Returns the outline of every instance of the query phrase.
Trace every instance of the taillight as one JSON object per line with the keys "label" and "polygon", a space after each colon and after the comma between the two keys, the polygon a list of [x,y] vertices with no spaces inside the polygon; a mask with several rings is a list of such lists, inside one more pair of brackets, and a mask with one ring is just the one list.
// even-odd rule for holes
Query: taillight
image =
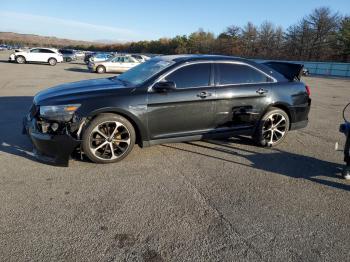
{"label": "taillight", "polygon": [[305,85],[306,93],[307,91],[308,96],[312,96],[311,95],[310,89],[308,85]]}

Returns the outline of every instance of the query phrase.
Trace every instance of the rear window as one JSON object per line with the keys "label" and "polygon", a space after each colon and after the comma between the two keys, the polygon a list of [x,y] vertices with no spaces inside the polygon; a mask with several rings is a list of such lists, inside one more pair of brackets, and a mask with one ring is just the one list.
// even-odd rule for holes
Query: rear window
{"label": "rear window", "polygon": [[217,80],[219,85],[242,84],[258,83],[271,82],[271,79],[264,74],[257,70],[251,67],[246,65],[238,64],[223,63],[221,64],[217,64],[218,70],[217,74],[219,79]]}
{"label": "rear window", "polygon": [[48,49],[40,49],[40,53],[54,53],[54,52]]}

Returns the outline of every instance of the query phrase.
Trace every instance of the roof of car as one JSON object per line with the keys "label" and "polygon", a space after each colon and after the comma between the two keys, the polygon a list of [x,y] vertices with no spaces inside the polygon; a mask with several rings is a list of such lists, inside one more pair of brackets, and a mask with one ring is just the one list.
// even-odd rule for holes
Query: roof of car
{"label": "roof of car", "polygon": [[220,55],[212,55],[192,54],[182,54],[180,55],[164,55],[159,57],[164,60],[173,61],[177,62],[184,61],[206,60],[236,60],[234,61],[240,60],[245,61],[247,60],[239,57],[228,56]]}
{"label": "roof of car", "polygon": [[172,61],[176,63],[184,63],[194,61],[231,61],[240,62],[251,65],[260,70],[273,77],[278,81],[282,81],[284,79],[285,81],[285,78],[279,73],[273,69],[263,64],[247,59],[239,57],[230,56],[218,55],[205,55],[189,54],[186,54],[182,55],[170,55],[158,56],[159,59],[166,61]]}
{"label": "roof of car", "polygon": [[30,48],[29,50],[36,49],[46,49],[54,51],[58,51],[58,49],[54,48],[39,47],[38,47],[32,47],[34,48]]}

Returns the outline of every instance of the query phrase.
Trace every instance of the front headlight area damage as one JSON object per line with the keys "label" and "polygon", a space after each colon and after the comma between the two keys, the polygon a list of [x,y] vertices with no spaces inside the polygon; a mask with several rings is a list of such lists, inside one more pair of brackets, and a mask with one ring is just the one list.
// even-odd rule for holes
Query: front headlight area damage
{"label": "front headlight area damage", "polygon": [[27,116],[24,120],[24,130],[29,136],[33,144],[35,156],[40,160],[44,162],[48,162],[57,165],[64,166],[68,166],[69,158],[73,152],[79,152],[81,139],[80,135],[86,119],[80,116],[77,112],[80,106],[79,104],[71,104],[67,105],[41,106],[32,105],[32,108]]}
{"label": "front headlight area damage", "polygon": [[79,139],[80,134],[78,132],[80,127],[83,123],[83,118],[76,114],[76,112],[80,106],[80,104],[71,104],[67,105],[43,106],[39,106],[39,110],[36,123],[38,130],[44,134],[59,135],[63,135],[65,134],[70,135],[76,139]]}

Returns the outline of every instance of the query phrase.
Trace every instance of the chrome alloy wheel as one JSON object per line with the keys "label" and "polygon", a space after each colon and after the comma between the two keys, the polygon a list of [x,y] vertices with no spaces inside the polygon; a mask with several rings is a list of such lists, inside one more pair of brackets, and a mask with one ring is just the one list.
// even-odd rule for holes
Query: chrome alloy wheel
{"label": "chrome alloy wheel", "polygon": [[282,115],[278,113],[274,113],[269,116],[265,121],[263,127],[263,137],[266,141],[269,146],[272,146],[282,139],[285,135],[288,127],[286,125],[287,122],[285,117]]}
{"label": "chrome alloy wheel", "polygon": [[91,152],[98,158],[104,160],[113,160],[118,158],[122,156],[126,152],[129,147],[130,143],[130,133],[126,126],[119,122],[115,121],[107,121],[98,125],[94,128],[90,134],[89,143]]}

